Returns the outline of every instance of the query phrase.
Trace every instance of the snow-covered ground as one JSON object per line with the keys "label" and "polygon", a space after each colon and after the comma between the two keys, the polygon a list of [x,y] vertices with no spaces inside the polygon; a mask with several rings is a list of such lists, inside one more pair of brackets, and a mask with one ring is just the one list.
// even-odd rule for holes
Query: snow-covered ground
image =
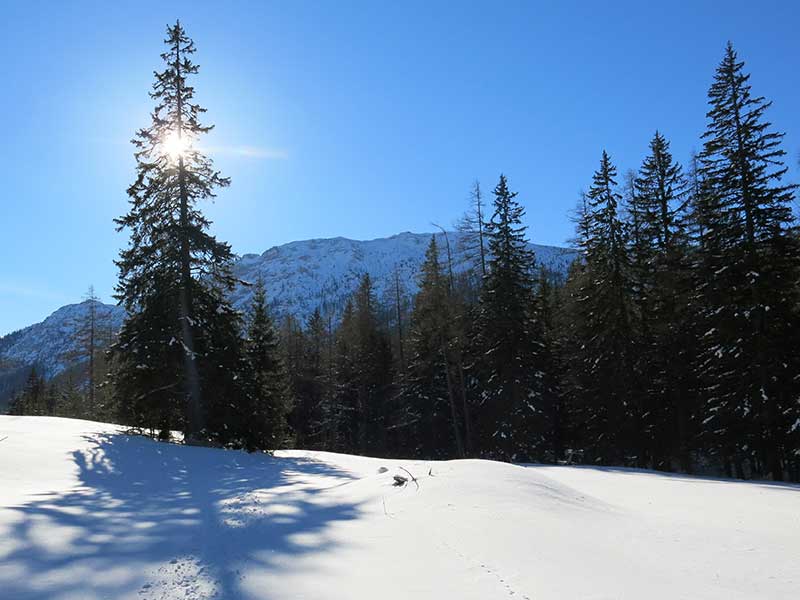
{"label": "snow-covered ground", "polygon": [[[525,467],[475,460],[444,462],[394,461],[315,452],[285,451],[276,457],[164,444],[122,434],[112,425],[54,418],[0,416],[0,599],[275,599],[279,600],[522,599],[800,599],[800,487],[691,478],[625,470],[567,467]],[[418,477],[418,486],[392,487],[393,474],[403,474],[402,466]]]}

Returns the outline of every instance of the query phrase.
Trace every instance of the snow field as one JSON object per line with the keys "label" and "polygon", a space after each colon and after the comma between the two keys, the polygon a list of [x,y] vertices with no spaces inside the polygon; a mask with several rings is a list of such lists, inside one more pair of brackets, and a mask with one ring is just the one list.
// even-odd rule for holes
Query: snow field
{"label": "snow field", "polygon": [[[572,467],[520,466],[477,460],[439,462],[387,460],[309,451],[282,451],[275,457],[159,443],[126,435],[113,425],[55,418],[2,416],[0,424],[0,599],[207,599],[398,600],[406,598],[476,600],[503,599],[795,599],[800,597],[800,490],[799,486],[692,478],[641,471]],[[409,476],[404,468],[419,480],[398,488],[393,485],[394,474]]]}

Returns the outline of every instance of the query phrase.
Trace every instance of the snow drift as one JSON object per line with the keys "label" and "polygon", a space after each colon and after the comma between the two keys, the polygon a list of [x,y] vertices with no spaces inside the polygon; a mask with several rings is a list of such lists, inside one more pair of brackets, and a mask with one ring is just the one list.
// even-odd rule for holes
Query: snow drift
{"label": "snow drift", "polygon": [[[280,451],[276,457],[165,444],[123,434],[116,426],[55,418],[0,416],[0,597],[12,599],[302,599],[306,600],[427,599],[700,599],[796,599],[800,589],[800,486],[701,479],[641,471],[572,467],[519,466],[476,460],[441,462],[397,461],[304,451]],[[394,474],[407,475],[403,467],[418,480],[394,487]]]}

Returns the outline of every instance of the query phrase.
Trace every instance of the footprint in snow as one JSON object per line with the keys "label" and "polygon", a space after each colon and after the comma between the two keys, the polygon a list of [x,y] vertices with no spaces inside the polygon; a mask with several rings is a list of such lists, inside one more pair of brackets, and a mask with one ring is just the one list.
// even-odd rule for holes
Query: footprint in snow
{"label": "footprint in snow", "polygon": [[[503,586],[510,597],[517,596],[517,592],[505,579],[484,563],[479,563],[468,557],[458,550],[449,545],[450,544],[443,543],[444,546],[464,560],[479,565],[482,570],[489,575],[491,575],[497,579],[499,583]],[[524,594],[520,594],[520,598],[523,600],[530,600],[530,597]]]}

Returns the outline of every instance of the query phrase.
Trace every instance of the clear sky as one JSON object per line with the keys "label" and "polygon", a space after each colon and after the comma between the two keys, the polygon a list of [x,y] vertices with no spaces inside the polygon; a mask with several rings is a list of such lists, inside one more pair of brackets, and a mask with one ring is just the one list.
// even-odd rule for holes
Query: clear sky
{"label": "clear sky", "polygon": [[728,39],[732,40],[752,75],[754,91],[774,101],[768,117],[784,132],[792,180],[797,180],[800,149],[800,2],[535,2],[377,1],[267,2],[49,2],[4,0],[0,37],[1,54],[0,135],[0,335],[40,320],[59,306],[80,300],[90,283],[108,301],[117,275],[112,261],[126,238],[115,232],[111,219],[126,212],[126,187],[133,180],[132,133],[149,122],[151,73],[159,67],[165,26],[179,17],[198,46],[197,97],[218,129],[204,142],[232,184],[207,211],[217,233],[241,255],[297,239],[343,236],[364,240],[405,231],[432,231],[431,222],[449,225],[465,209],[471,180],[479,179],[488,192],[503,171],[527,208],[531,237],[536,243],[561,244],[573,234],[568,215],[606,148],[621,171],[638,166],[656,127],[671,140],[674,154],[684,162],[697,147],[705,124],[706,92]]}

